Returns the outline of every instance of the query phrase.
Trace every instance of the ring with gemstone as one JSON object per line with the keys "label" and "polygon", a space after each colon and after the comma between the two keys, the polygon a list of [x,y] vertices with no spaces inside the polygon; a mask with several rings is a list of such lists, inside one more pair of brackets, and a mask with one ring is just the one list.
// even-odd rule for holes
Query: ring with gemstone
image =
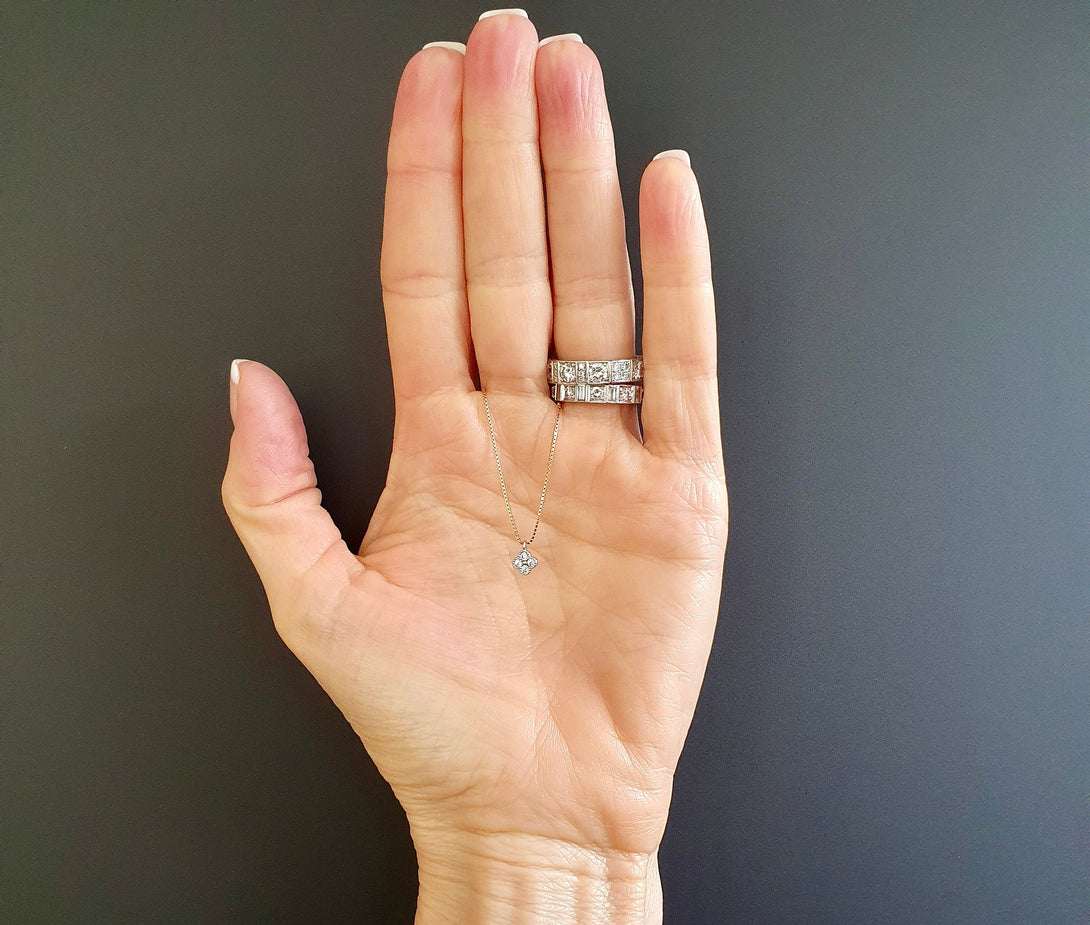
{"label": "ring with gemstone", "polygon": [[640,404],[643,400],[643,386],[634,383],[594,385],[583,383],[555,383],[550,386],[550,393],[554,402],[567,402],[598,403],[605,404]]}
{"label": "ring with gemstone", "polygon": [[595,385],[630,384],[643,381],[643,359],[641,355],[633,358],[610,360],[570,360],[550,359],[548,369],[548,384],[553,385],[574,385],[578,384]]}

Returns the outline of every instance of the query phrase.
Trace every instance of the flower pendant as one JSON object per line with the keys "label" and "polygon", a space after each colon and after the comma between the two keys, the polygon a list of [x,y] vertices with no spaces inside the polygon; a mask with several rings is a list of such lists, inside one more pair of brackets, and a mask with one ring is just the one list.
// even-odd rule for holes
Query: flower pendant
{"label": "flower pendant", "polygon": [[526,575],[538,564],[538,560],[528,551],[524,542],[522,549],[512,562],[513,565],[521,574]]}

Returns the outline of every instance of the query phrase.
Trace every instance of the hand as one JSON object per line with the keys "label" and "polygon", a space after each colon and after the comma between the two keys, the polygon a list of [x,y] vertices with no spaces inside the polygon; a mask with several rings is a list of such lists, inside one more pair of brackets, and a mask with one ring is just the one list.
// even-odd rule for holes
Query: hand
{"label": "hand", "polygon": [[270,369],[251,361],[232,367],[231,409],[235,427],[223,490],[224,504],[266,587],[277,630],[346,715],[407,812],[421,864],[419,921],[561,921],[599,903],[594,921],[651,921],[660,916],[656,859],[670,800],[672,777],[694,709],[714,632],[727,532],[727,504],[718,416],[715,322],[708,245],[699,192],[686,159],[664,156],[647,166],[640,194],[646,392],[640,426],[633,406],[565,405],[531,573],[523,577],[510,564],[519,549],[507,520],[476,375],[488,393],[514,516],[525,538],[533,527],[556,414],[544,379],[551,341],[562,359],[633,357],[634,310],[614,149],[599,65],[590,48],[571,38],[542,45],[526,17],[503,13],[478,22],[466,51],[428,47],[408,62],[399,88],[391,135],[381,271],[396,402],[396,424],[388,480],[358,555],[350,553],[321,503],[300,414],[285,385]]}

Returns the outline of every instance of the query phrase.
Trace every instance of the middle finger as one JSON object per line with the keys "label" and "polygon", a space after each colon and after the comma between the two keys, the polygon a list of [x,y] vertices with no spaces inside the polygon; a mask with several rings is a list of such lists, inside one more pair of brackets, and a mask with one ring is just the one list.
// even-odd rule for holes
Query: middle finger
{"label": "middle finger", "polygon": [[524,15],[508,10],[480,19],[467,43],[463,97],[463,211],[466,278],[473,342],[483,388],[541,394],[551,333],[552,303],[548,269],[548,251],[538,143],[538,124],[534,84],[534,65],[538,42],[535,28]]}

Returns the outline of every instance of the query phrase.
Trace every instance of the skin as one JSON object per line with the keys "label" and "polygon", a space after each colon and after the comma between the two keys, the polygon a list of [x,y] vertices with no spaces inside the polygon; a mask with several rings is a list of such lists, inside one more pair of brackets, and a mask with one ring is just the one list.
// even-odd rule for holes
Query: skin
{"label": "skin", "polygon": [[396,404],[395,431],[388,480],[358,555],[350,552],[321,503],[300,414],[284,382],[259,362],[239,362],[229,396],[235,428],[222,492],[226,509],[264,583],[277,630],[345,714],[407,812],[421,867],[417,922],[661,922],[657,851],[667,818],[674,772],[702,681],[714,631],[727,535],[727,501],[718,413],[715,320],[707,233],[696,178],[682,158],[652,160],[641,179],[639,223],[644,286],[645,395],[640,426],[634,406],[565,405],[541,528],[531,550],[540,564],[526,577],[510,565],[517,551],[500,493],[477,377],[489,396],[514,515],[524,536],[532,530],[556,412],[546,387],[546,358],[612,358],[634,356],[634,308],[612,134],[599,64],[590,48],[570,38],[542,45],[529,19],[507,13],[483,19],[474,27],[465,52],[435,46],[417,53],[404,68],[391,128],[381,272]]}

